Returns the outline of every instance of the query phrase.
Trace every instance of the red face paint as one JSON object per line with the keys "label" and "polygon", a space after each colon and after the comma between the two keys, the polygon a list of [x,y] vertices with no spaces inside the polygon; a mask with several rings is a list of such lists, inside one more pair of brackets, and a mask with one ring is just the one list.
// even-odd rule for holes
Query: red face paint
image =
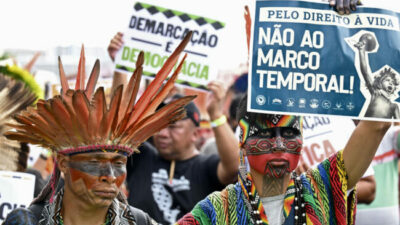
{"label": "red face paint", "polygon": [[103,203],[102,200],[112,201],[117,196],[119,189],[126,177],[126,157],[117,153],[84,153],[72,156],[68,162],[71,181],[71,190],[82,198],[95,204],[99,203]]}
{"label": "red face paint", "polygon": [[243,147],[246,152],[247,158],[251,167],[261,174],[269,175],[277,178],[281,177],[286,173],[293,171],[297,166],[300,156],[300,152],[302,148],[302,142],[300,134],[294,133],[288,128],[275,127],[276,128],[270,128],[264,133],[260,133],[259,135],[248,138],[244,144]]}

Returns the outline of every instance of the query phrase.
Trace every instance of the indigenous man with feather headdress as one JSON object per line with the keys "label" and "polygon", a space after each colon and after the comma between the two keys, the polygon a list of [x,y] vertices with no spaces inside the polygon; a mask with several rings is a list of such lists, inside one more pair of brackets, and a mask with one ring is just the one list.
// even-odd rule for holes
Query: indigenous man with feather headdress
{"label": "indigenous man with feather headdress", "polygon": [[[78,68],[76,84],[74,89],[69,88],[60,58],[59,65],[62,94],[46,101],[39,100],[35,108],[31,107],[15,117],[17,124],[10,124],[15,130],[4,134],[10,139],[27,142],[45,147],[53,151],[56,156],[56,164],[50,181],[27,210],[14,211],[9,216],[10,224],[72,225],[81,224],[93,225],[104,224],[110,225],[141,224],[154,224],[153,220],[144,212],[129,206],[126,201],[126,197],[121,193],[120,188],[126,177],[126,168],[127,156],[137,151],[137,147],[154,133],[185,116],[184,106],[192,100],[195,96],[186,96],[173,101],[156,111],[158,106],[171,90],[186,56],[182,60],[168,81],[163,86],[163,83],[177,62],[181,53],[191,37],[191,31],[168,59],[153,81],[137,101],[136,100],[143,68],[144,54],[139,54],[135,70],[127,86],[122,85],[113,90],[111,101],[107,104],[103,87],[95,90],[100,68],[98,59],[95,64],[85,87],[85,61],[83,47]],[[64,176],[65,185],[56,192],[62,172]],[[16,223],[11,220],[18,218],[22,222]],[[25,221],[35,221],[30,223]]]}

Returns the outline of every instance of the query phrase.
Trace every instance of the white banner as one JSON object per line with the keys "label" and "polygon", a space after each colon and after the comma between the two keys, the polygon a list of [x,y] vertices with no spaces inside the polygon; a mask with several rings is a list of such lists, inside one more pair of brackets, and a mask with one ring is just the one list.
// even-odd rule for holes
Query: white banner
{"label": "white banner", "polygon": [[202,16],[192,14],[189,12],[182,12],[177,9],[170,9],[141,2],[136,2],[132,8],[133,8],[126,31],[124,33],[124,45],[115,57],[116,69],[130,74],[134,71],[136,60],[140,51],[144,51],[144,55],[143,76],[149,78],[153,78],[163,65],[165,61],[182,40],[188,31],[192,30],[193,34],[191,39],[184,52],[188,54],[177,80],[176,83],[201,90],[206,90],[206,86],[210,81],[214,80],[219,68],[215,59],[222,56],[219,50],[222,42],[222,38],[225,24],[222,22]]}
{"label": "white banner", "polygon": [[302,152],[301,163],[303,161],[311,167],[315,166],[327,158],[334,153],[344,148],[353,131],[355,128],[355,124],[351,119],[343,117],[332,117],[310,116],[304,116],[303,129],[303,148]]}
{"label": "white banner", "polygon": [[35,176],[31,174],[17,172],[7,171],[0,171],[0,222],[1,224],[8,214],[13,210],[20,207],[27,208],[33,199],[34,195]]}

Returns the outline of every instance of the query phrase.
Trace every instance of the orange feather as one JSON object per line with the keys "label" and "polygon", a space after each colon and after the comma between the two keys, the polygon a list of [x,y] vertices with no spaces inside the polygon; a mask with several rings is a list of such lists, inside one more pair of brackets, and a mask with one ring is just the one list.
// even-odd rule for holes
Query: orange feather
{"label": "orange feather", "polygon": [[97,59],[94,65],[89,78],[88,82],[86,86],[85,93],[88,99],[91,99],[97,83],[100,72],[100,63],[98,59]]}
{"label": "orange feather", "polygon": [[185,61],[187,55],[186,53],[175,71],[161,91],[160,91],[152,101],[150,104],[138,119],[139,122],[142,118],[144,118],[153,113],[164,99],[167,96],[174,86],[174,84],[183,65],[184,60]]}
{"label": "orange feather", "polygon": [[55,98],[51,99],[50,104],[52,112],[52,113],[57,121],[61,126],[63,128],[63,132],[66,134],[65,141],[62,142],[66,144],[67,145],[69,145],[77,147],[79,143],[79,142],[76,138],[73,132],[73,127],[70,114],[69,113],[65,106],[60,98],[56,96]]}
{"label": "orange feather", "polygon": [[188,32],[185,37],[179,45],[174,51],[157,74],[155,78],[150,84],[144,92],[138,101],[134,108],[134,112],[128,123],[128,127],[135,122],[141,115],[155,95],[159,90],[160,87],[174,66],[178,59],[180,54],[184,49],[192,36],[192,32]]}
{"label": "orange feather", "polygon": [[172,113],[178,109],[182,107],[195,98],[197,96],[186,96],[179,99],[175,100],[168,104],[163,107],[155,113],[147,117],[140,121],[136,124],[131,126],[126,130],[126,134],[124,134],[122,140],[127,141],[133,138],[136,133],[144,126],[149,123],[156,121],[161,118],[165,119],[166,118],[163,118]]}
{"label": "orange feather", "polygon": [[62,94],[65,94],[69,88],[68,81],[67,81],[63,66],[60,56],[58,58],[58,63],[60,76],[60,80],[62,88]]}
{"label": "orange feather", "polygon": [[106,112],[106,101],[104,93],[104,89],[105,88],[101,87],[96,90],[96,91],[93,98],[89,108],[89,112],[88,127],[89,136],[93,139],[94,139],[94,143],[96,143],[101,140],[99,129],[103,116]]}
{"label": "orange feather", "polygon": [[80,58],[78,66],[78,71],[76,81],[75,90],[84,90],[85,80],[85,61],[84,46],[82,45],[81,49]]}
{"label": "orange feather", "polygon": [[88,143],[84,143],[89,141],[88,130],[89,110],[89,106],[90,104],[84,92],[82,91],[76,91],[73,96],[72,100],[74,109],[76,116],[75,122],[76,121],[77,122],[76,126],[77,130],[76,129],[77,134],[80,134],[81,138],[82,138],[81,143],[90,144]]}
{"label": "orange feather", "polygon": [[245,6],[245,11],[244,16],[246,24],[245,26],[246,30],[247,44],[248,49],[248,53],[249,55],[250,48],[251,32],[251,23],[252,23],[250,15],[249,7],[247,6]]}
{"label": "orange feather", "polygon": [[122,95],[123,87],[124,86],[119,86],[113,94],[110,104],[110,108],[109,109],[103,117],[101,122],[100,131],[100,137],[106,139],[104,140],[108,140],[110,135],[110,131],[111,129],[114,125],[114,120],[118,121],[118,110]]}
{"label": "orange feather", "polygon": [[125,88],[121,103],[120,111],[119,112],[119,117],[121,121],[124,115],[129,111],[129,109],[133,108],[138,89],[139,89],[140,83],[143,67],[142,68],[144,61],[144,54],[141,50],[137,59],[136,64],[136,68],[131,77],[126,88]]}

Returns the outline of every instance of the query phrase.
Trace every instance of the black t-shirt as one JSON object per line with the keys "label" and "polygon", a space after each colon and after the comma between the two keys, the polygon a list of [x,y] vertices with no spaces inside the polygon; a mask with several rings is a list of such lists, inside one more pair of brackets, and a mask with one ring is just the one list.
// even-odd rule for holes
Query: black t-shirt
{"label": "black t-shirt", "polygon": [[129,193],[128,200],[129,204],[146,212],[154,219],[161,224],[170,224],[175,222],[193,208],[197,202],[203,199],[212,192],[225,188],[219,181],[217,175],[217,166],[219,162],[219,155],[199,155],[184,161],[176,161],[174,176],[171,185],[169,181],[169,173],[171,162],[163,159],[158,154],[157,150],[150,143],[144,143],[139,149],[141,153],[132,155],[128,160],[127,166],[128,174],[127,178]]}

